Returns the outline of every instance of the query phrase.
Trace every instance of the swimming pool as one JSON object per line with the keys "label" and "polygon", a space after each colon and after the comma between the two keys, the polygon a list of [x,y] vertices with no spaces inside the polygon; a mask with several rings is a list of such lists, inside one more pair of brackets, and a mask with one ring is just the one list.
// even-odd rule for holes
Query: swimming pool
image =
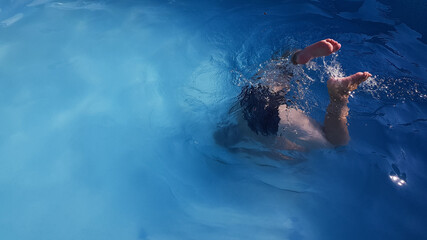
{"label": "swimming pool", "polygon": [[[375,0],[357,1],[215,1],[207,2],[170,0],[166,1],[91,1],[19,0],[0,2],[0,239],[333,239],[424,239],[427,220],[426,135],[426,82],[427,60],[425,1],[411,1],[404,6],[398,1]],[[216,144],[212,136],[219,123],[228,119],[228,112],[241,88],[256,71],[278,53],[301,47],[327,37],[337,39],[343,46],[339,54],[315,61],[300,73],[306,78],[301,83],[300,107],[317,120],[322,121],[327,102],[325,83],[329,76],[344,75],[367,70],[375,75],[350,98],[349,128],[352,139],[347,147],[306,152],[282,152],[293,161],[278,161],[267,156],[228,151]]]}

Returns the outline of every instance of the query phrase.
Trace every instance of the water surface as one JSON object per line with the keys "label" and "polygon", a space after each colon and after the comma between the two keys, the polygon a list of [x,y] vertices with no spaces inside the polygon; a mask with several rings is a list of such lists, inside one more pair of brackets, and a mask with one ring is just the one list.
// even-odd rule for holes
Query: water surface
{"label": "water surface", "polygon": [[[423,239],[427,215],[426,147],[426,57],[425,24],[414,22],[407,12],[418,16],[425,5],[421,0],[402,7],[393,1],[269,1],[215,1],[207,3],[187,1],[91,1],[20,0],[1,2],[0,10],[0,239],[286,239]],[[359,71],[369,71],[375,75],[350,98],[349,129],[353,140],[345,147],[304,152],[282,152],[294,161],[278,161],[267,156],[228,151],[216,144],[212,136],[220,123],[229,120],[228,112],[241,88],[258,69],[279,53],[302,47],[324,38],[334,38],[344,46],[337,55],[315,61],[301,70],[299,107],[321,123],[328,100],[325,82],[331,76],[347,75]],[[402,187],[389,176],[407,177]]]}

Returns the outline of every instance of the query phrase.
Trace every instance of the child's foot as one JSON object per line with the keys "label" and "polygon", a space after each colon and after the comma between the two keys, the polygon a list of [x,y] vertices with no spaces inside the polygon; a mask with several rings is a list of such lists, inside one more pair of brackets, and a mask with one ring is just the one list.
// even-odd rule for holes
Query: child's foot
{"label": "child's foot", "polygon": [[357,73],[347,77],[339,78],[330,78],[327,82],[328,91],[331,99],[337,101],[341,100],[344,101],[348,99],[349,95],[350,92],[356,89],[359,85],[361,83],[368,79],[368,78],[372,76],[369,72],[359,72]]}
{"label": "child's foot", "polygon": [[337,51],[341,48],[341,44],[340,44],[336,41],[332,39],[325,39],[313,44],[298,52],[296,52],[293,58],[295,64],[305,64],[311,60],[312,59],[319,57],[327,56]]}

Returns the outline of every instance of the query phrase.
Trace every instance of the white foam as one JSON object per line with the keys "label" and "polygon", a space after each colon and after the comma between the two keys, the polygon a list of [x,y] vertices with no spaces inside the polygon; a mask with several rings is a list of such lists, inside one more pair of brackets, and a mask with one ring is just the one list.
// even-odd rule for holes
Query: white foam
{"label": "white foam", "polygon": [[23,18],[24,14],[20,13],[17,14],[7,19],[2,21],[0,24],[3,27],[8,27],[17,22]]}
{"label": "white foam", "polygon": [[75,1],[77,2],[69,2],[65,3],[61,2],[54,2],[48,5],[49,7],[58,9],[67,10],[89,10],[93,11],[100,10],[105,10],[106,8],[104,4],[100,3],[90,3],[79,1]]}
{"label": "white foam", "polygon": [[35,0],[33,1],[29,4],[26,6],[31,7],[36,6],[43,5],[52,1],[53,0]]}

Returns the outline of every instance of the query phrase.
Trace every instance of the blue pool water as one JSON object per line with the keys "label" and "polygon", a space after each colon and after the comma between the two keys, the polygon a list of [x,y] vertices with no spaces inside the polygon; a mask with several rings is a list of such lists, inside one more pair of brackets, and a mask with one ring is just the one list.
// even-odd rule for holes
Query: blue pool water
{"label": "blue pool water", "polygon": [[[427,125],[427,38],[426,0],[405,1],[383,0],[214,1],[204,2],[188,0],[150,1],[3,0],[0,5],[0,239],[89,239],[139,239],[143,240],[176,239],[426,239],[427,211],[427,150],[425,146]],[[338,54],[315,61],[301,70],[299,107],[321,122],[328,101],[325,83],[329,76],[347,75],[359,71],[370,71],[374,75],[356,91],[350,101],[349,129],[352,139],[348,146],[335,149],[324,149],[307,152],[281,152],[292,160],[279,161],[266,155],[230,152],[216,144],[212,136],[220,123],[229,120],[228,112],[241,88],[255,72],[275,55],[330,37],[336,39],[343,47]]]}

